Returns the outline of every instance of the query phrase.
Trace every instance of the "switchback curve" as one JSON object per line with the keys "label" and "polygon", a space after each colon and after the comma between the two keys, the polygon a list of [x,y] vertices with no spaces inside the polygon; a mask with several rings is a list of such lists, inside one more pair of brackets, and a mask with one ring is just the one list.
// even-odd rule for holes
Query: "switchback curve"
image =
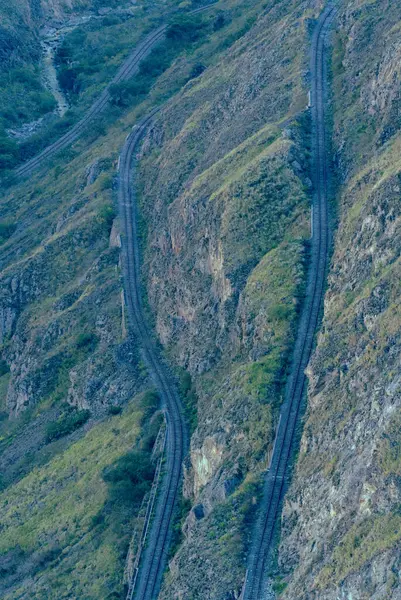
{"label": "switchback curve", "polygon": [[312,39],[310,68],[312,89],[311,89],[313,184],[314,182],[312,252],[305,300],[298,331],[289,379],[286,387],[285,398],[281,411],[270,467],[266,475],[262,500],[255,530],[254,539],[248,559],[248,568],[242,595],[243,600],[264,600],[266,593],[266,566],[273,544],[276,525],[288,478],[296,428],[299,422],[301,404],[306,382],[305,370],[309,361],[322,303],[327,266],[329,234],[328,209],[328,159],[325,105],[327,82],[325,47],[325,39],[335,13],[334,5],[330,3],[322,13],[319,19]]}

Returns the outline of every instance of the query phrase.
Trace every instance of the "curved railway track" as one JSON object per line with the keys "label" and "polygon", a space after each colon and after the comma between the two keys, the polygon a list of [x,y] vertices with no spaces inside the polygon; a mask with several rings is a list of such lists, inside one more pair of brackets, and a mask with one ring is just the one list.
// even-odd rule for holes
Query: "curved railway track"
{"label": "curved railway track", "polygon": [[325,53],[325,39],[335,13],[334,5],[329,4],[319,18],[312,40],[310,69],[312,84],[311,96],[313,165],[312,165],[314,184],[312,253],[305,300],[296,341],[290,375],[286,388],[285,397],[280,416],[270,468],[266,475],[261,505],[253,542],[248,560],[248,568],[241,599],[246,600],[263,600],[266,596],[266,568],[273,542],[277,519],[286,488],[296,429],[299,421],[300,409],[306,381],[304,372],[309,361],[322,303],[327,264],[329,235],[328,210],[328,164],[327,137],[325,119],[325,99],[327,84]]}
{"label": "curved railway track", "polygon": [[[108,106],[111,98],[110,93],[110,87],[115,84],[128,80],[138,72],[140,63],[143,59],[147,57],[153,49],[164,37],[169,24],[164,24],[152,32],[141,41],[120,67],[114,77],[90,108],[83,118],[79,121],[67,132],[37,155],[20,166],[13,171],[17,177],[23,177],[28,175],[56,153],[68,147],[76,141],[86,129]],[[189,14],[194,14],[202,12],[210,8],[215,3],[212,3],[189,12]]]}
{"label": "curved railway track", "polygon": [[[131,180],[132,176],[135,150],[148,124],[159,109],[155,109],[139,122],[128,137],[120,155],[119,168],[119,184],[118,197],[120,218],[123,235],[123,261],[126,302],[130,324],[141,344],[145,361],[161,396],[162,402],[167,409],[167,456],[165,468],[166,472],[157,501],[148,542],[136,582],[136,600],[154,600],[158,595],[170,541],[172,519],[180,485],[182,464],[188,441],[184,414],[174,382],[153,343],[146,322],[141,301],[139,251],[135,199]],[[33,171],[58,152],[68,147],[76,141],[97,116],[107,108],[110,100],[110,85],[127,80],[138,72],[140,63],[164,37],[168,23],[156,29],[141,42],[121,66],[112,81],[108,84],[83,118],[61,137],[37,155],[13,171],[18,178],[30,175]],[[195,14],[210,9],[217,2],[211,2],[206,5],[188,13]]]}
{"label": "curved railway track", "polygon": [[152,377],[159,391],[163,403],[167,409],[168,432],[167,437],[167,457],[166,474],[164,478],[161,491],[157,501],[154,519],[138,578],[135,596],[136,600],[154,600],[157,596],[161,581],[169,545],[170,528],[181,479],[181,467],[187,445],[187,434],[183,412],[176,389],[152,341],[143,312],[140,290],[140,271],[138,237],[134,186],[132,184],[135,160],[134,154],[146,128],[157,109],[141,121],[129,136],[120,155],[118,200],[123,236],[123,260],[126,302],[131,324],[142,346],[145,359]]}

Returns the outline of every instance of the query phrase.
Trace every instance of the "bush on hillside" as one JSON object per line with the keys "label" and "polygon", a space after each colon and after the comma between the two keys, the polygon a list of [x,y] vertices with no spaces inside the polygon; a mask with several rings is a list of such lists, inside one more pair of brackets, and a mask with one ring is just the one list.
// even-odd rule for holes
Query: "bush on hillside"
{"label": "bush on hillside", "polygon": [[53,441],[71,433],[80,427],[88,421],[91,414],[89,410],[78,410],[74,409],[70,412],[68,412],[60,417],[57,421],[49,424],[46,429],[46,443]]}
{"label": "bush on hillside", "polygon": [[9,365],[7,363],[4,359],[0,359],[0,377],[1,377],[6,374],[9,373],[10,369]]}
{"label": "bush on hillside", "polygon": [[192,68],[190,74],[190,79],[196,78],[200,76],[204,71],[207,68],[201,63],[196,63]]}
{"label": "bush on hillside", "polygon": [[92,351],[94,350],[98,342],[98,337],[92,332],[83,332],[77,336],[76,343],[77,348],[81,350],[85,350]]}
{"label": "bush on hillside", "polygon": [[127,106],[133,103],[133,101],[142,99],[148,92],[152,83],[151,79],[144,75],[143,77],[129,81],[125,81],[115,84],[110,87],[110,92],[112,103],[117,106]]}
{"label": "bush on hillside", "polygon": [[8,138],[4,132],[0,132],[0,169],[9,169],[13,167],[17,162],[19,153],[18,147],[15,141]]}
{"label": "bush on hillside", "polygon": [[167,39],[177,42],[186,43],[197,41],[201,37],[204,32],[205,25],[201,20],[199,16],[184,15],[180,15],[173,20],[169,26],[166,33]]}
{"label": "bush on hillside", "polygon": [[16,225],[14,223],[7,221],[3,222],[0,222],[0,245],[1,245],[13,234],[16,229]]}
{"label": "bush on hillside", "polygon": [[128,502],[139,502],[150,488],[154,475],[154,467],[151,462],[149,454],[141,451],[131,451],[120,458],[110,466],[105,468],[102,475],[103,479],[108,485],[109,497],[111,501]]}

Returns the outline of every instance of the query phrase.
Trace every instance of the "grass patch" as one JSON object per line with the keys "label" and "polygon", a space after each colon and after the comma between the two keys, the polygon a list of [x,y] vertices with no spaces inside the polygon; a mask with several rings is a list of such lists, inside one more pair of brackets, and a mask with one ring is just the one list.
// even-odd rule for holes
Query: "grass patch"
{"label": "grass patch", "polygon": [[[19,482],[0,493],[0,508],[2,516],[2,534],[0,542],[0,551],[18,571],[22,561],[29,560],[33,567],[29,580],[20,577],[16,590],[9,593],[4,585],[12,574],[8,571],[0,584],[4,600],[15,598],[15,593],[27,593],[36,600],[51,597],[66,599],[72,596],[82,598],[109,598],[111,593],[121,594],[123,565],[135,514],[136,500],[142,495],[151,475],[147,454],[131,450],[138,442],[138,435],[142,419],[141,398],[137,397],[122,413],[95,426],[82,438],[70,446],[43,466],[35,468]],[[141,491],[134,491],[136,481]],[[123,486],[126,493],[120,496]]]}

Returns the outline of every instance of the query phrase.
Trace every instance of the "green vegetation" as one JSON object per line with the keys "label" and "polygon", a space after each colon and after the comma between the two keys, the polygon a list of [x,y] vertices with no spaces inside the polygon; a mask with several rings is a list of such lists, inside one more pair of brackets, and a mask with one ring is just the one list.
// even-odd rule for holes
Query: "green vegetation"
{"label": "green vegetation", "polygon": [[76,343],[76,347],[80,350],[92,351],[95,349],[98,342],[98,337],[92,332],[88,332],[86,333],[80,333],[77,338]]}
{"label": "green vegetation", "polygon": [[129,503],[136,503],[142,499],[144,495],[149,489],[154,476],[154,467],[150,460],[149,454],[142,451],[132,451],[119,458],[116,462],[105,469],[102,474],[103,480],[108,484],[109,490],[109,497],[111,501],[115,501]]}
{"label": "green vegetation", "polygon": [[183,399],[184,407],[189,424],[191,433],[194,431],[197,425],[197,404],[198,400],[194,383],[189,372],[182,370],[180,373],[180,397]]}
{"label": "green vegetation", "polygon": [[172,530],[172,538],[169,549],[169,557],[171,558],[175,555],[184,539],[183,528],[184,523],[186,519],[191,508],[191,501],[188,499],[180,496],[178,508],[176,510]]}
{"label": "green vegetation", "polygon": [[211,514],[208,520],[208,525],[205,533],[208,539],[214,542],[217,554],[229,556],[231,552],[232,555],[245,557],[251,541],[252,529],[256,512],[256,502],[260,493],[260,486],[256,479],[249,475],[238,487],[232,495],[224,502],[219,505]]}
{"label": "green vegetation", "polygon": [[109,415],[113,416],[121,414],[122,411],[122,407],[117,405],[113,405],[109,407],[108,412]]}
{"label": "green vegetation", "polygon": [[[113,103],[119,106],[123,107],[135,105],[142,101],[149,92],[156,79],[165,71],[169,68],[173,61],[184,49],[188,50],[190,45],[200,40],[206,33],[206,26],[199,16],[182,15],[174,19],[171,23],[166,34],[166,41],[158,46],[141,62],[138,75],[134,79],[116,84],[111,87],[110,91]],[[193,77],[200,75],[204,67],[200,69],[199,64],[190,72]]]}
{"label": "green vegetation", "polygon": [[10,369],[8,363],[3,359],[1,359],[0,362],[0,378],[9,373]]}
{"label": "green vegetation", "polygon": [[17,2],[12,0],[8,3],[0,2],[0,60],[1,64],[0,81],[0,172],[12,168],[18,161],[20,157],[19,149],[15,141],[9,138],[6,130],[20,127],[22,123],[35,120],[54,109],[55,103],[53,96],[45,89],[42,82],[39,63],[41,52],[39,41],[36,32],[35,20],[30,17],[30,4],[24,0]]}
{"label": "green vegetation", "polygon": [[[106,17],[106,18],[76,29],[66,37],[58,52],[57,58],[59,65],[60,83],[73,103],[82,102],[98,93],[102,82],[110,81],[115,71],[115,67],[132,49],[139,38],[138,31],[133,29],[131,21],[123,17]],[[114,103],[119,106],[126,106],[142,100],[158,76],[169,67],[172,61],[184,47],[199,40],[204,33],[204,26],[200,16],[181,15],[173,19],[167,33],[167,40],[151,52],[149,56],[142,61],[139,75],[133,80],[112,86],[111,91]],[[145,29],[145,19],[142,25]]]}
{"label": "green vegetation", "polygon": [[19,155],[19,150],[16,142],[9,138],[5,132],[0,129],[0,169],[3,170],[10,169],[17,163]]}
{"label": "green vegetation", "polygon": [[[230,5],[228,10],[216,16],[211,12],[200,20],[186,17],[172,20],[166,44],[144,61],[138,79],[114,90],[116,106],[95,133],[82,138],[73,149],[57,157],[46,171],[11,189],[2,201],[5,217],[14,221],[25,235],[7,267],[9,276],[18,273],[22,280],[39,281],[34,296],[26,299],[12,345],[24,338],[24,360],[34,356],[39,372],[23,374],[21,385],[36,383],[44,373],[52,373],[52,385],[42,390],[32,385],[29,400],[57,408],[72,391],[76,397],[89,398],[99,407],[105,396],[118,406],[120,399],[112,395],[137,381],[142,385],[145,375],[137,354],[125,336],[120,299],[121,284],[117,250],[109,247],[108,234],[115,215],[111,199],[112,177],[120,148],[130,127],[142,113],[187,84],[185,106],[194,106],[196,94],[223,88],[234,74],[220,54],[223,38],[227,49],[234,39],[238,45],[230,57],[242,54],[240,38],[250,28],[254,15],[263,13],[259,4]],[[296,144],[283,136],[281,126],[268,125],[257,133],[253,131],[231,152],[219,146],[202,175],[194,179],[193,197],[216,207],[215,222],[223,215],[223,274],[230,277],[236,299],[244,292],[244,322],[266,312],[266,322],[261,323],[261,339],[268,334],[280,350],[258,347],[253,354],[251,337],[242,339],[242,312],[234,324],[234,303],[230,297],[223,316],[236,337],[229,349],[221,342],[225,360],[210,371],[212,381],[207,397],[207,378],[183,376],[182,393],[193,429],[197,424],[197,403],[209,400],[211,413],[222,423],[223,410],[232,428],[227,427],[227,466],[242,455],[240,493],[234,492],[226,501],[234,507],[211,516],[215,535],[208,540],[219,561],[243,551],[255,507],[255,483],[242,481],[255,456],[264,464],[280,396],[283,366],[301,293],[304,225],[303,220],[307,197],[301,181],[288,166],[289,152],[296,152]],[[15,508],[18,491],[23,499],[19,515],[27,527],[22,532],[18,518],[5,524],[9,556],[37,557],[39,539],[47,551],[28,591],[33,599],[46,597],[49,589],[64,597],[101,598],[120,594],[122,566],[135,511],[150,483],[152,470],[148,457],[163,417],[153,413],[160,403],[156,393],[150,391],[137,401],[141,408],[134,425],[145,428],[140,440],[125,428],[126,411],[117,414],[113,404],[106,422],[85,433],[92,421],[73,436],[59,437],[45,448],[59,448],[64,456],[52,456],[2,493]],[[66,118],[72,123],[97,94],[142,32],[128,21],[108,17],[87,27],[80,43],[66,37],[63,64],[66,87],[75,107]],[[182,136],[191,136],[181,157],[194,165],[208,151],[195,125],[204,126],[212,115],[215,125],[222,117],[201,112],[214,105],[207,96],[200,114],[179,116],[188,120],[182,133],[166,121],[165,138],[173,137],[172,151]],[[181,546],[181,525],[190,505],[183,504],[177,519],[175,547]],[[264,269],[276,277],[270,289],[263,291]],[[40,141],[37,137],[19,149],[26,157]],[[248,410],[249,420],[234,418],[240,406]],[[230,576],[237,580],[243,567],[243,556]],[[22,574],[17,594],[26,594],[26,583]],[[249,219],[240,194],[244,193],[252,215]],[[294,236],[299,241],[287,248],[281,246]],[[21,550],[11,545],[11,538],[21,540]],[[10,216],[7,202],[11,198],[15,213]],[[25,534],[30,527],[34,532],[26,543]],[[227,368],[233,351],[233,370]],[[28,496],[34,514],[27,512]],[[170,200],[178,197],[173,185]],[[50,523],[60,513],[60,523]],[[258,227],[264,240],[258,243]],[[89,495],[96,498],[89,508]],[[57,538],[57,548],[48,540]],[[102,340],[95,337],[101,327]],[[60,133],[66,122],[57,124]],[[33,523],[37,510],[42,512]],[[162,183],[169,190],[168,179]],[[266,206],[271,196],[271,210]],[[275,237],[271,244],[269,230]]]}
{"label": "green vegetation", "polygon": [[46,442],[49,443],[52,441],[71,433],[86,423],[89,419],[91,414],[89,410],[81,410],[69,409],[65,414],[60,417],[57,421],[48,425],[46,432]]}
{"label": "green vegetation", "polygon": [[272,587],[275,593],[279,596],[286,588],[288,584],[284,581],[283,581],[281,577],[276,577],[272,585]]}
{"label": "green vegetation", "polygon": [[401,476],[401,416],[398,414],[389,420],[387,424],[385,433],[383,433],[378,449],[377,461],[385,476],[392,475]]}
{"label": "green vegetation", "polygon": [[[101,19],[94,19],[67,34],[57,52],[59,82],[73,106],[62,119],[53,115],[45,129],[18,144],[8,136],[6,130],[37,119],[52,112],[56,105],[53,95],[42,86],[39,62],[41,51],[35,30],[36,24],[31,22],[18,30],[10,18],[10,28],[0,30],[0,42],[3,38],[3,67],[0,76],[0,170],[4,177],[12,168],[36,154],[44,147],[59,137],[76,122],[115,74],[118,67],[148,30],[156,26],[160,13],[164,13],[168,7],[157,3],[141,8],[141,19],[136,15],[134,27],[131,15],[108,15]],[[205,32],[200,17],[182,16],[172,20],[167,41],[160,50],[143,61],[139,81],[135,80],[115,86],[112,90],[115,106],[124,107],[143,100],[158,76],[169,67],[173,60],[186,46],[198,41]],[[108,110],[107,121],[112,121],[117,116]],[[94,8],[100,8],[99,2],[94,2]],[[3,7],[0,5],[0,13],[3,17]],[[25,19],[21,14],[16,20]],[[89,135],[93,136],[94,124]],[[17,7],[18,11],[24,7]]]}

